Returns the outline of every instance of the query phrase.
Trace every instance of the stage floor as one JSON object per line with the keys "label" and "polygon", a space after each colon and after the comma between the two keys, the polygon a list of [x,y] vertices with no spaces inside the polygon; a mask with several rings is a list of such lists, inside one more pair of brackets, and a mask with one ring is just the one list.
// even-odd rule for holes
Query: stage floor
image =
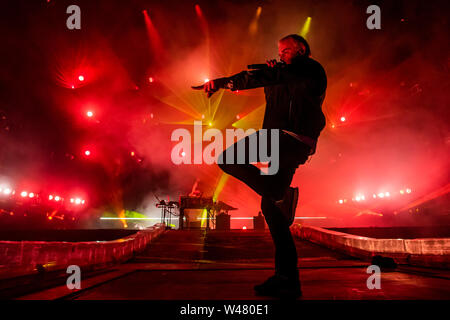
{"label": "stage floor", "polygon": [[[102,273],[82,280],[82,289],[77,291],[69,291],[64,284],[51,288],[19,297],[19,299],[72,299],[89,300],[120,299],[143,300],[263,300],[272,298],[254,296],[253,286],[263,281],[274,273],[273,257],[274,251],[269,232],[249,230],[216,231],[192,230],[170,230],[165,233],[143,253],[127,263],[117,266]],[[368,290],[366,282],[369,275],[365,272],[370,263],[358,260],[305,241],[296,240],[299,261],[300,275],[304,300],[331,300],[388,299],[399,300],[434,299],[450,299],[450,271],[400,266],[395,272],[385,272],[381,274],[381,289]]]}

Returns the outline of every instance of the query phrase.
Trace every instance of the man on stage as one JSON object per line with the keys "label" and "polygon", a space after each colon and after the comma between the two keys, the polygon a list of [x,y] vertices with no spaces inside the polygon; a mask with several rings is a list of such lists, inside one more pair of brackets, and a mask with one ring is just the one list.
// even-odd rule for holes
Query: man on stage
{"label": "man on stage", "polygon": [[[309,45],[303,37],[293,34],[280,39],[278,46],[281,64],[273,60],[267,61],[267,66],[253,71],[245,71],[229,77],[212,80],[193,89],[203,89],[209,97],[220,89],[241,90],[264,87],[266,107],[262,129],[267,129],[269,138],[271,129],[279,131],[278,147],[279,153],[279,168],[275,175],[263,175],[259,169],[250,163],[249,158],[251,142],[258,141],[256,148],[260,148],[260,131],[244,138],[246,154],[245,163],[237,163],[237,154],[239,141],[231,146],[219,156],[219,166],[225,172],[244,182],[262,197],[261,208],[271,233],[275,248],[275,274],[264,282],[253,287],[258,295],[285,297],[297,297],[302,295],[297,264],[297,251],[289,227],[293,223],[298,199],[298,188],[289,187],[298,166],[305,163],[310,156],[315,153],[317,140],[325,124],[325,118],[321,108],[325,95],[327,80],[323,67],[311,57]],[[233,149],[235,159],[227,159],[228,149]],[[268,149],[272,150],[271,139],[267,139]]]}

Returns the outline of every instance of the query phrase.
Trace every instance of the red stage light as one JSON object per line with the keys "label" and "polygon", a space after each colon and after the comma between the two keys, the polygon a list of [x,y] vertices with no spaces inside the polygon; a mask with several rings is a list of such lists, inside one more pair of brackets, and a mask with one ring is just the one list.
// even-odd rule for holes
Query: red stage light
{"label": "red stage light", "polygon": [[248,228],[245,226],[241,229],[246,230]]}
{"label": "red stage light", "polygon": [[135,152],[133,151],[130,153],[133,158],[135,156]]}
{"label": "red stage light", "polygon": [[54,198],[56,202],[57,200],[57,202],[61,200],[62,199],[58,196],[55,196]]}
{"label": "red stage light", "polygon": [[88,150],[87,149],[84,153],[86,156],[90,156],[91,154],[92,153]]}
{"label": "red stage light", "polygon": [[149,77],[148,79],[150,83],[153,83],[154,82],[154,78],[153,77]]}
{"label": "red stage light", "polygon": [[49,200],[53,200],[54,196],[53,198],[53,195],[49,195]]}
{"label": "red stage light", "polygon": [[35,194],[33,193],[29,193],[29,196],[30,198],[34,198]]}
{"label": "red stage light", "polygon": [[93,115],[94,115],[92,111],[87,111],[86,115],[89,117],[93,117]]}
{"label": "red stage light", "polygon": [[344,117],[342,117],[340,118],[341,122],[345,122],[346,120],[346,118]]}
{"label": "red stage light", "polygon": [[78,78],[80,82],[83,82],[85,79],[83,75],[80,75]]}
{"label": "red stage light", "polygon": [[75,86],[73,85],[70,87],[73,89],[75,89]]}
{"label": "red stage light", "polygon": [[28,193],[26,191],[22,191],[24,192],[21,192],[21,196],[23,197],[27,197]]}

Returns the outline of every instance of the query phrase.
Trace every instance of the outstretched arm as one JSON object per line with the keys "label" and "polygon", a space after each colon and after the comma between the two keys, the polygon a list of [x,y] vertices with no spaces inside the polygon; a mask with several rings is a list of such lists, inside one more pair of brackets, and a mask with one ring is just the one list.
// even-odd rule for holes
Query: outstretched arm
{"label": "outstretched arm", "polygon": [[214,93],[220,89],[224,89],[228,88],[229,82],[229,78],[217,78],[219,79],[214,79],[209,81],[202,85],[198,86],[192,86],[192,89],[197,90],[203,90],[207,93],[207,97],[210,98]]}
{"label": "outstretched arm", "polygon": [[243,71],[239,73],[229,77],[228,88],[233,91],[238,90],[243,90],[256,88],[279,84],[286,83],[290,82],[295,80],[294,75],[289,73],[288,67],[274,67],[272,68],[268,68],[257,70],[247,71]]}
{"label": "outstretched arm", "polygon": [[294,81],[299,78],[293,71],[292,69],[284,65],[277,65],[276,60],[267,61],[268,68],[250,71],[244,71],[226,78],[220,78],[208,81],[207,83],[191,88],[198,90],[204,90],[207,94],[208,98],[213,94],[220,89],[229,89],[233,91],[238,90],[243,90],[290,82]]}

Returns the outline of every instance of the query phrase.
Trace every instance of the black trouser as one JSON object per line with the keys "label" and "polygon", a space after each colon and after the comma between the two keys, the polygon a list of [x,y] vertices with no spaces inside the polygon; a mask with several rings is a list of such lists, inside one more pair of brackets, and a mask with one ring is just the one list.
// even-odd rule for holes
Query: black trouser
{"label": "black trouser", "polygon": [[[237,164],[236,150],[238,142],[232,145],[219,156],[219,166],[224,172],[237,178],[245,183],[262,197],[261,206],[262,212],[268,225],[275,247],[275,269],[277,274],[285,275],[290,278],[298,278],[297,257],[296,247],[289,228],[288,221],[278,208],[274,204],[273,199],[279,199],[283,196],[284,192],[290,185],[297,167],[306,162],[309,152],[309,147],[300,142],[291,136],[279,130],[279,169],[277,173],[273,175],[260,175],[260,169],[249,163],[249,159],[246,155],[246,160],[244,164]],[[226,153],[229,148],[234,148],[234,164],[227,164]],[[248,155],[249,149],[250,135],[244,139],[246,154]],[[267,135],[269,154],[271,149],[270,140],[270,134]],[[259,131],[254,134],[257,138],[259,147]]]}

